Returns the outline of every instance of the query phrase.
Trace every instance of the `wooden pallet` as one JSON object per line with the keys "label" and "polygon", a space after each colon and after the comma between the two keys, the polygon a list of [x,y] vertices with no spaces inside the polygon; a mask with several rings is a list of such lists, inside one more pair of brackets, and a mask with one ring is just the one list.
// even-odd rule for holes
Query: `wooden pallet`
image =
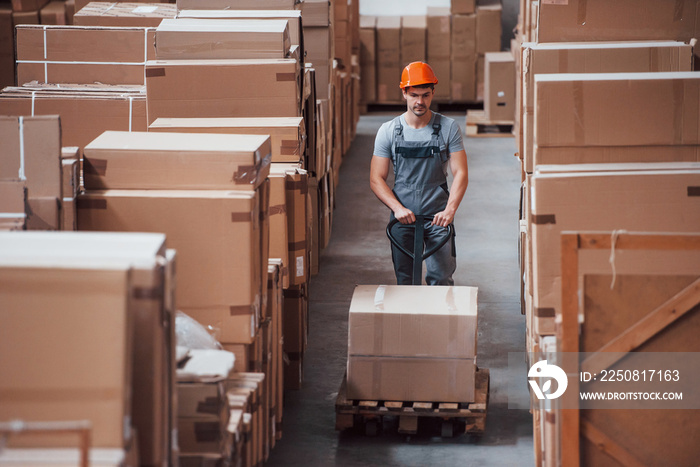
{"label": "wooden pallet", "polygon": [[513,121],[492,121],[487,119],[484,111],[474,110],[467,111],[466,122],[466,135],[469,137],[512,137]]}
{"label": "wooden pallet", "polygon": [[336,430],[342,430],[355,427],[357,424],[364,423],[366,433],[370,435],[376,434],[377,426],[383,416],[399,416],[399,425],[398,432],[406,434],[413,434],[417,432],[418,419],[424,417],[442,418],[443,422],[442,436],[447,437],[453,436],[455,426],[464,424],[464,432],[477,435],[483,434],[485,427],[490,378],[488,369],[477,369],[475,379],[475,402],[453,403],[435,402],[359,400],[347,399],[347,379],[344,375],[336,400]]}

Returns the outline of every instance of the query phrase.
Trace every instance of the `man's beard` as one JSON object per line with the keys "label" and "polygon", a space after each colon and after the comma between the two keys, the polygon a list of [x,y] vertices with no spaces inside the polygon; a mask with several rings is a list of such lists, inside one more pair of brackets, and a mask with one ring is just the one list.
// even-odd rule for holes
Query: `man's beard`
{"label": "man's beard", "polygon": [[412,112],[417,116],[421,116],[425,114],[427,112],[427,108],[425,105],[417,106],[419,105],[414,105],[412,108]]}

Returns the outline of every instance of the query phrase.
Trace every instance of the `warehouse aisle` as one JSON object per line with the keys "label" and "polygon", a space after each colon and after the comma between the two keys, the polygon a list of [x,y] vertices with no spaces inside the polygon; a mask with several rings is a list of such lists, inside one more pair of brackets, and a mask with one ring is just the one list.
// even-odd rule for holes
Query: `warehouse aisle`
{"label": "warehouse aisle", "polygon": [[[304,382],[301,391],[286,391],[282,439],[272,452],[267,466],[422,466],[483,465],[504,466],[533,464],[532,419],[526,410],[508,410],[506,371],[509,353],[525,350],[525,322],[519,307],[518,254],[518,209],[520,170],[512,138],[465,138],[469,160],[470,184],[456,220],[458,267],[455,277],[456,285],[479,286],[478,366],[491,369],[491,384],[486,433],[480,440],[464,435],[451,439],[439,438],[439,427],[423,430],[408,439],[396,432],[396,426],[388,422],[377,437],[372,438],[358,432],[335,432],[334,402],[345,368],[347,348],[347,312],[355,284],[395,284],[388,242],[384,232],[389,212],[371,193],[368,183],[369,166],[376,130],[393,115],[373,113],[361,117],[355,139],[341,166],[331,240],[320,259],[320,274],[312,278],[310,285],[309,342],[304,364]],[[464,126],[464,113],[449,114]],[[518,397],[527,399],[527,390],[524,382]]]}

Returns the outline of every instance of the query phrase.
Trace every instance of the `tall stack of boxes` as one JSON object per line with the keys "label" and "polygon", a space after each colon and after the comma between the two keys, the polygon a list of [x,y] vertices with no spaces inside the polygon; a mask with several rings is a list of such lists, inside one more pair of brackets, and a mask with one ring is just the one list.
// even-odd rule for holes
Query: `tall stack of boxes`
{"label": "tall stack of boxes", "polygon": [[[8,138],[24,127],[25,156],[32,154],[33,145],[50,141],[55,150],[43,152],[41,172],[37,178],[32,159],[17,167],[19,145],[10,145],[2,156],[2,229],[30,229],[43,213],[41,201],[52,198],[54,225],[80,229],[79,236],[146,235],[132,232],[158,232],[177,253],[178,279],[174,288],[174,255],[167,257],[168,327],[172,333],[174,305],[207,328],[235,360],[218,397],[217,442],[200,444],[196,435],[214,434],[197,410],[178,414],[174,395],[157,399],[158,394],[176,389],[174,373],[174,338],[151,339],[155,321],[136,331],[134,339],[159,347],[137,350],[155,355],[135,364],[134,381],[143,381],[147,366],[164,377],[134,385],[132,411],[138,442],[118,446],[145,465],[172,465],[177,455],[185,465],[228,459],[255,466],[264,461],[282,432],[283,389],[300,387],[303,380],[303,356],[307,346],[309,277],[318,270],[318,257],[330,238],[335,189],[342,156],[350,147],[359,113],[359,2],[335,3],[291,0],[182,2],[176,4],[84,3],[76,14],[76,26],[22,26],[17,29],[17,44],[11,48],[20,78],[0,93],[0,114],[15,115],[2,127]],[[213,389],[209,380],[195,383],[181,399],[193,401]],[[137,286],[136,298],[157,305],[153,292]],[[52,131],[30,132],[40,122],[51,122]],[[46,156],[54,157],[55,169],[49,174]],[[144,310],[135,320],[147,320]],[[176,432],[181,432],[178,454]],[[336,52],[336,37],[342,48]]]}
{"label": "tall stack of boxes", "polygon": [[[449,7],[427,6],[426,16],[384,16],[360,18],[361,40],[362,46],[360,60],[364,65],[362,71],[364,78],[371,82],[376,81],[376,92],[364,91],[369,96],[364,99],[365,103],[394,104],[403,103],[398,84],[402,68],[412,61],[428,61],[440,81],[435,89],[435,103],[465,103],[480,102],[484,100],[485,60],[487,52],[500,52],[502,31],[501,20],[502,9],[500,1],[483,1],[478,3],[473,0],[453,0]],[[372,84],[363,84],[364,90]],[[373,26],[375,30],[374,34],[369,33]],[[372,74],[376,69],[376,78]]]}
{"label": "tall stack of boxes", "polygon": [[[625,286],[635,281],[629,275],[644,275],[650,282],[644,293],[679,276],[698,277],[697,254],[676,255],[662,252],[621,252],[611,257],[611,251],[594,251],[580,256],[578,295],[585,296],[584,311],[576,317],[564,316],[563,304],[569,297],[562,296],[562,269],[568,266],[560,254],[562,232],[602,231],[614,236],[615,232],[698,233],[700,225],[694,213],[700,206],[692,188],[700,183],[700,87],[700,74],[693,71],[693,40],[700,32],[696,23],[697,5],[692,1],[663,6],[656,3],[629,9],[600,1],[561,3],[523,1],[515,50],[517,104],[515,136],[522,167],[523,190],[521,228],[522,301],[527,324],[527,346],[533,361],[571,346],[561,322],[578,321],[580,345],[574,351],[597,351],[592,339],[600,334],[600,317],[594,313],[597,304],[616,302],[615,315],[631,324],[652,311],[630,299]],[[533,399],[536,465],[557,465],[570,458],[592,459],[601,455],[597,444],[585,441],[592,428],[609,437],[611,445],[632,445],[611,429],[626,411],[608,411],[606,426],[596,422],[595,411],[586,412],[588,429],[574,427],[581,437],[579,452],[571,452],[570,435],[564,434],[561,409]],[[686,340],[673,338],[670,332],[660,332],[656,340],[677,351],[693,347]],[[658,422],[663,432],[682,437],[677,424],[666,420]],[[624,425],[645,425],[642,410],[625,417]],[[611,323],[608,338],[618,338],[625,330]],[[662,449],[659,441],[646,439],[652,450]],[[596,276],[606,282],[605,288],[594,288]],[[680,449],[677,458],[692,455],[692,449]]]}
{"label": "tall stack of boxes", "polygon": [[[1,369],[4,396],[0,405],[0,419],[30,422],[58,422],[87,419],[92,425],[90,447],[110,449],[116,457],[115,465],[164,465],[174,462],[177,443],[173,438],[174,342],[174,283],[175,252],[165,248],[165,236],[161,234],[136,234],[64,232],[3,232],[0,250],[0,270],[2,274],[2,320],[4,354],[31,355],[31,365],[21,359],[4,359]],[[38,435],[17,436],[10,446],[28,450],[23,454],[35,466],[47,447],[76,446],[65,433]],[[0,456],[12,455],[12,450],[3,451]]]}

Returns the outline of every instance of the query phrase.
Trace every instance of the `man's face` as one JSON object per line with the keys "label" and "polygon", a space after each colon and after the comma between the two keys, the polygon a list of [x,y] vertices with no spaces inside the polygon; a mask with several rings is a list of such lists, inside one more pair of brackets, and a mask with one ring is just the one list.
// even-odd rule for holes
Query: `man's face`
{"label": "man's face", "polygon": [[418,117],[423,116],[428,110],[431,104],[434,92],[434,89],[426,88],[409,87],[403,90],[403,95],[407,102],[408,109]]}

